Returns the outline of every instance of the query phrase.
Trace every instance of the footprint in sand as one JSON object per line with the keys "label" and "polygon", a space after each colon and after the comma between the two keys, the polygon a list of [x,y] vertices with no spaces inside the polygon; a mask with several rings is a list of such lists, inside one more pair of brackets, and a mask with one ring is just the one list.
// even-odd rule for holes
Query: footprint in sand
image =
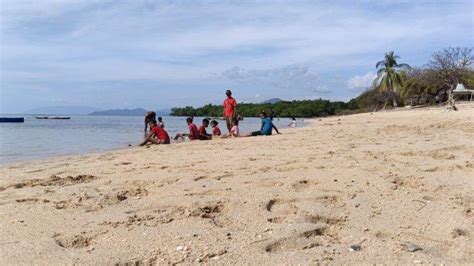
{"label": "footprint in sand", "polygon": [[98,178],[98,177],[91,175],[83,175],[62,177],[55,175],[53,175],[46,179],[34,179],[28,180],[23,182],[10,185],[7,187],[12,187],[18,189],[26,187],[45,186],[65,186],[83,183],[87,183],[92,181]]}
{"label": "footprint in sand", "polygon": [[320,246],[328,242],[326,235],[327,231],[327,227],[316,227],[316,228],[291,235],[289,237],[285,237],[275,241],[265,246],[264,250],[269,253],[295,251],[300,250],[309,249]]}
{"label": "footprint in sand", "polygon": [[[154,227],[159,226],[162,224],[167,224],[177,220],[189,219],[191,217],[207,219],[217,226],[220,227],[215,220],[222,215],[225,209],[225,204],[220,201],[215,202],[210,202],[194,206],[168,206],[157,209],[154,209],[150,214],[150,211],[146,209],[128,212],[126,213],[136,213],[125,220],[112,222],[107,220],[100,225],[108,225],[114,227],[120,226],[121,225],[126,227],[135,226],[139,226]],[[140,212],[145,212],[145,214],[140,214]]]}
{"label": "footprint in sand", "polygon": [[105,208],[105,207],[118,204],[132,197],[138,198],[149,195],[146,189],[139,187],[130,188],[123,190],[115,190],[108,192],[104,192],[93,189],[88,189],[81,193],[68,196],[67,199],[54,202],[56,209],[67,209],[84,208],[88,211],[96,211]]}
{"label": "footprint in sand", "polygon": [[282,214],[288,215],[290,214],[294,214],[298,213],[299,209],[295,204],[294,205],[295,200],[272,199],[265,204],[265,209],[269,212],[276,212]]}
{"label": "footprint in sand", "polygon": [[304,179],[306,180],[301,180],[291,185],[293,191],[299,192],[305,190],[314,188],[318,183],[317,181],[312,181],[308,180]]}
{"label": "footprint in sand", "polygon": [[72,249],[78,249],[88,247],[94,243],[100,235],[107,233],[107,229],[106,231],[94,232],[92,231],[88,232],[84,231],[77,234],[69,234],[57,233],[53,235],[53,239],[55,240],[56,244],[63,248]]}
{"label": "footprint in sand", "polygon": [[311,215],[307,214],[307,215],[292,217],[286,216],[288,217],[280,216],[269,218],[267,220],[268,222],[277,224],[284,223],[288,221],[291,221],[291,223],[307,223],[316,224],[335,225],[339,225],[345,223],[346,219],[342,218],[330,217],[322,215]]}

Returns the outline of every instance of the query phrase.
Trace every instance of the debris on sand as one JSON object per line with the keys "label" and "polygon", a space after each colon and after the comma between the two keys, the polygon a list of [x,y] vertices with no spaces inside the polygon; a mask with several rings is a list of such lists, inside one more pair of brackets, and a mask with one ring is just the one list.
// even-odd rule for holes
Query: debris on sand
{"label": "debris on sand", "polygon": [[353,245],[352,244],[349,248],[349,250],[353,252],[355,251],[359,251],[361,250],[361,246],[357,244]]}
{"label": "debris on sand", "polygon": [[409,252],[413,252],[420,251],[423,249],[421,247],[413,243],[409,242],[404,242],[406,243],[402,243],[402,245],[403,249]]}

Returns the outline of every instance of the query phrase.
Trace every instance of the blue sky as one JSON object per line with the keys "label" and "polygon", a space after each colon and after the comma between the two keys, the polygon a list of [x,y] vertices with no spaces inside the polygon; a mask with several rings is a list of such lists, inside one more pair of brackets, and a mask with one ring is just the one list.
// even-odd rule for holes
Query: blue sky
{"label": "blue sky", "polygon": [[71,106],[86,105],[100,108],[137,107],[155,109],[187,105],[199,106],[208,103],[221,103],[226,88],[231,88],[239,101],[258,102],[275,97],[291,100],[319,98],[347,100],[363,91],[374,77],[376,61],[380,60],[386,51],[393,50],[401,56],[401,62],[418,66],[425,65],[434,51],[450,46],[473,46],[473,1],[236,1],[66,0],[0,0],[1,87],[0,112],[13,113],[43,106]]}

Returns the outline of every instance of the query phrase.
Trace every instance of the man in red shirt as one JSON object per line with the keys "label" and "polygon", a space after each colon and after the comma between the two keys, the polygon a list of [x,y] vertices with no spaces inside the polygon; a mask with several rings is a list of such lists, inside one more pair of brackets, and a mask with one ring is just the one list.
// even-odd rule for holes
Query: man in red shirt
{"label": "man in red shirt", "polygon": [[232,121],[235,117],[236,114],[237,104],[236,100],[232,97],[232,92],[229,90],[227,90],[226,93],[227,98],[224,100],[223,107],[223,115],[229,132],[231,131],[232,125]]}
{"label": "man in red shirt", "polygon": [[162,128],[157,126],[155,120],[153,120],[149,122],[150,128],[150,132],[143,142],[138,145],[143,146],[148,143],[157,144],[170,144],[170,138],[167,132]]}
{"label": "man in red shirt", "polygon": [[193,119],[192,117],[188,117],[186,120],[189,130],[189,134],[183,133],[177,133],[174,139],[176,140],[180,138],[183,139],[184,139],[185,136],[188,136],[189,140],[196,140],[200,138],[199,130],[198,130],[197,126],[193,123]]}
{"label": "man in red shirt", "polygon": [[203,119],[202,121],[202,125],[200,126],[198,132],[199,130],[199,139],[202,140],[208,140],[212,139],[212,135],[207,133],[206,129],[209,125],[209,120],[207,119]]}

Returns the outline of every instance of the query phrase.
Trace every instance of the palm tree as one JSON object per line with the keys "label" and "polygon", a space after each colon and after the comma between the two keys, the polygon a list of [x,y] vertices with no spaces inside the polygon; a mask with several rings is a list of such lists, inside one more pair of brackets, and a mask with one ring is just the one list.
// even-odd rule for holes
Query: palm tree
{"label": "palm tree", "polygon": [[[387,92],[389,97],[393,102],[393,104],[396,108],[397,104],[396,99],[396,94],[401,87],[403,82],[401,71],[412,69],[409,65],[404,63],[398,64],[397,59],[401,58],[397,55],[395,55],[393,51],[391,51],[387,53],[386,52],[384,60],[379,61],[376,65],[377,73],[377,77],[374,81],[374,86],[378,89],[383,92]],[[386,101],[385,105],[388,103]]]}

